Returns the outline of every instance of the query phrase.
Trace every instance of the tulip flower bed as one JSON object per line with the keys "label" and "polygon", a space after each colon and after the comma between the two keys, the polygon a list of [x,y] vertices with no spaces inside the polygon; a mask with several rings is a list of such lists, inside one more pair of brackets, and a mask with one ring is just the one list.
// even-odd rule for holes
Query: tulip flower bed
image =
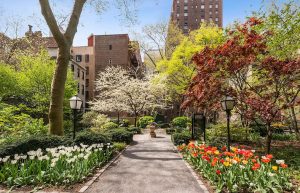
{"label": "tulip flower bed", "polygon": [[78,147],[77,145],[70,147],[61,146],[56,148],[48,148],[44,153],[40,148],[36,151],[30,151],[25,155],[20,155],[16,154],[13,156],[7,156],[3,158],[0,158],[0,184],[4,184],[10,187],[13,186],[36,185],[69,185],[81,181],[91,174],[95,168],[101,166],[111,158],[113,150],[110,144],[95,144],[90,146],[81,144]]}
{"label": "tulip flower bed", "polygon": [[215,186],[217,192],[281,192],[291,189],[292,185],[289,181],[288,172],[286,168],[288,167],[283,160],[274,160],[272,155],[268,155],[259,157],[254,154],[255,150],[246,150],[232,147],[230,152],[227,152],[225,146],[220,150],[217,148],[204,145],[199,145],[191,142],[189,145],[184,145],[178,146],[178,149],[188,161],[198,171]]}

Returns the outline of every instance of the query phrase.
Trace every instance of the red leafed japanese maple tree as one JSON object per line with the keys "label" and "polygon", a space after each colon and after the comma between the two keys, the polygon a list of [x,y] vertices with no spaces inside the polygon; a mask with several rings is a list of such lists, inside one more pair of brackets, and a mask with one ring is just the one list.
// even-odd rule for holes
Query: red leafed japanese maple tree
{"label": "red leafed japanese maple tree", "polygon": [[241,122],[246,126],[251,121],[258,119],[262,120],[265,124],[267,129],[266,146],[266,151],[269,153],[272,136],[272,131],[271,124],[278,121],[282,120],[282,110],[297,105],[296,100],[299,93],[299,81],[297,83],[297,76],[299,78],[299,60],[281,61],[268,55],[266,43],[267,37],[272,34],[268,32],[260,33],[254,29],[263,22],[256,18],[250,18],[246,23],[236,26],[234,30],[228,32],[228,39],[224,44],[214,48],[206,48],[201,52],[196,54],[193,58],[197,68],[197,74],[194,78],[186,93],[184,102],[181,107],[196,106],[206,111],[213,110],[220,107],[220,98],[225,95],[229,95],[234,96],[237,102],[236,112],[241,115]]}

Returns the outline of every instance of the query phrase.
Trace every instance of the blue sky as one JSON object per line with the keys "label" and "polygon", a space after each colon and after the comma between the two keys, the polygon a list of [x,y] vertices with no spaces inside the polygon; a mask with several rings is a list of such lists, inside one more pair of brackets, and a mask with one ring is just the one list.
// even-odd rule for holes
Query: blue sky
{"label": "blue sky", "polygon": [[[143,25],[154,23],[163,20],[168,20],[170,16],[172,0],[140,0],[136,5],[137,12],[136,12],[138,20],[134,25],[129,26],[125,23],[120,15],[120,11],[113,6],[114,5],[109,6],[105,12],[101,14],[97,14],[92,7],[86,7],[81,18],[78,31],[75,37],[74,45],[87,45],[87,38],[91,33],[96,34],[106,34],[129,33],[133,31],[140,32]],[[49,30],[43,23],[43,19],[41,15],[38,0],[1,0],[0,9],[0,30],[6,29],[5,26],[6,21],[2,18],[16,18],[21,21],[21,31],[18,33],[23,34],[27,29],[27,25],[30,24],[34,26],[34,30],[42,30],[45,35],[48,35]],[[224,26],[226,26],[236,20],[244,21],[245,17],[260,8],[263,0],[223,0],[224,12],[223,20]],[[72,0],[52,0],[53,4],[55,1],[55,10],[61,13],[69,13],[72,7]]]}

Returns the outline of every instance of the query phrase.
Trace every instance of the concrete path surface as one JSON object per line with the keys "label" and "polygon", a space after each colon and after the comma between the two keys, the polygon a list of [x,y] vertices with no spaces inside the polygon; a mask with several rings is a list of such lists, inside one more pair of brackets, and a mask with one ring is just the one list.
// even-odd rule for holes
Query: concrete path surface
{"label": "concrete path surface", "polygon": [[172,143],[169,136],[165,135],[162,131],[157,131],[157,138],[151,139],[149,134],[137,135],[134,138],[135,143],[127,148],[127,149],[116,162],[103,173],[99,178],[86,192],[89,193],[204,193],[196,179],[192,174],[178,154],[179,153],[174,152]]}

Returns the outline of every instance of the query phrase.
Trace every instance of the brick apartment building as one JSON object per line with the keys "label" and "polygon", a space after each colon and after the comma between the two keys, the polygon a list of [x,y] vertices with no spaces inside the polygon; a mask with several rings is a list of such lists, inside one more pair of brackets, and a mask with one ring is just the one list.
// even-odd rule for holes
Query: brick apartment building
{"label": "brick apartment building", "polygon": [[223,0],[173,0],[173,4],[171,16],[171,20],[177,23],[179,27],[183,30],[184,34],[188,34],[189,32],[197,29],[200,27],[200,23],[205,22],[212,22],[216,24],[217,26],[222,27],[223,25]]}
{"label": "brick apartment building", "polygon": [[[96,95],[95,88],[95,82],[99,73],[104,70],[108,66],[121,66],[127,69],[137,68],[138,67],[143,66],[141,57],[140,52],[138,48],[138,43],[130,41],[128,34],[117,34],[115,35],[91,35],[88,39],[88,45],[80,47],[72,47],[71,54],[75,62],[86,68],[86,74],[85,83],[86,87],[85,89],[86,101],[90,101],[94,99]],[[135,49],[131,48],[135,47]]]}

